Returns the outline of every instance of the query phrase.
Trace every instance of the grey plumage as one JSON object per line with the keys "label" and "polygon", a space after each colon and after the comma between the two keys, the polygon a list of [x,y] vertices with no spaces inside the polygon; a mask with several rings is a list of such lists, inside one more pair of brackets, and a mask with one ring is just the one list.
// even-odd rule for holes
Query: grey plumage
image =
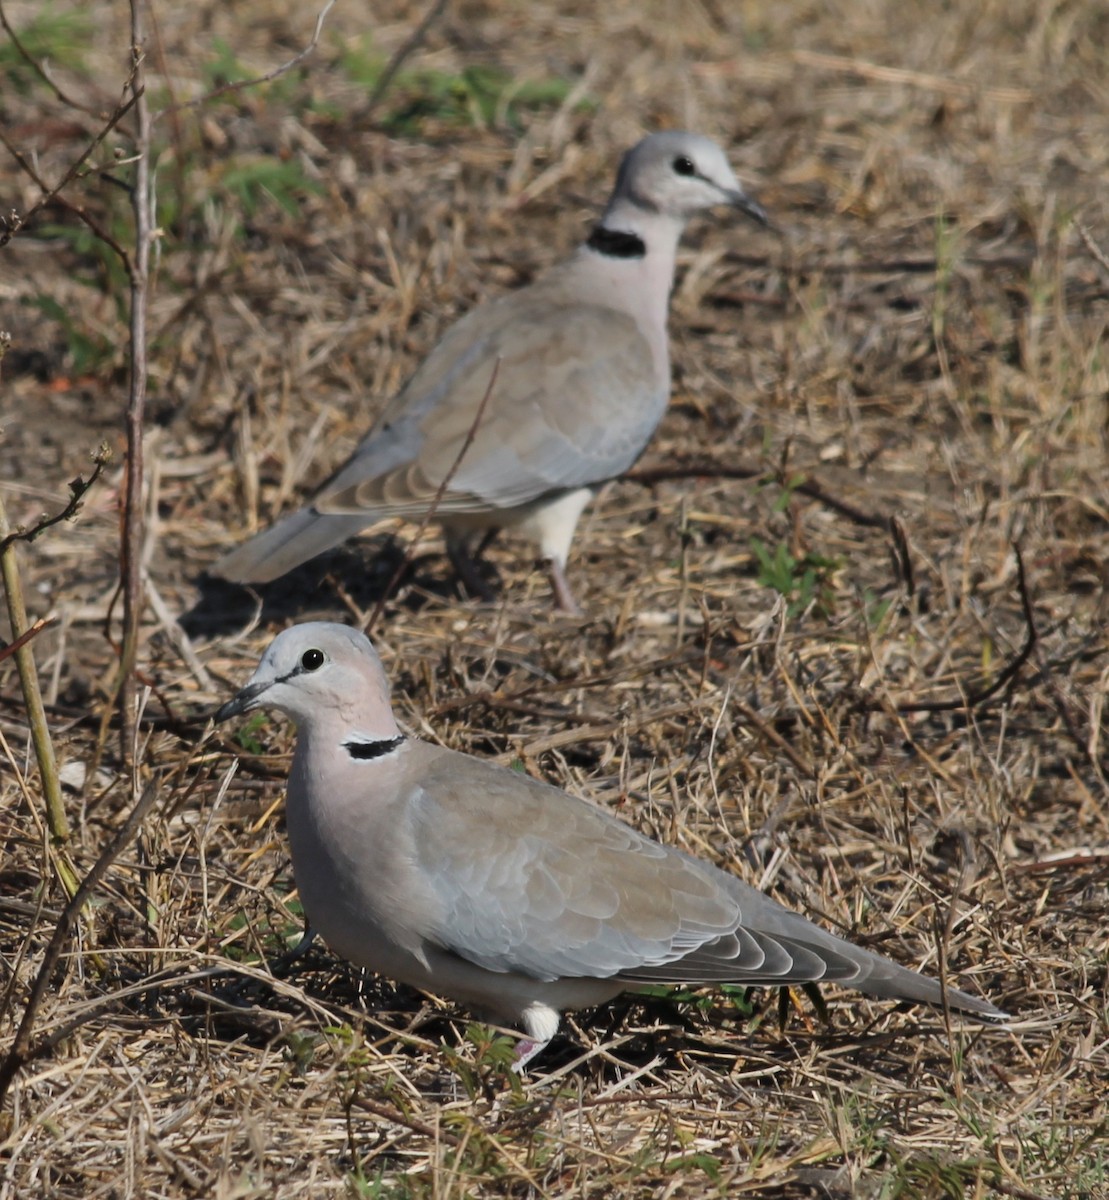
{"label": "grey plumage", "polygon": [[[334,950],[351,961],[425,989],[446,994],[527,1030],[521,1063],[550,1040],[563,1009],[604,1002],[624,990],[648,983],[732,983],[778,985],[833,980],[874,996],[943,1004],[941,984],[831,934],[724,871],[646,837],[602,810],[545,784],[457,752],[403,736],[391,712],[386,674],[366,637],[339,624],[307,623],[281,633],[266,651],[251,681],[217,715],[217,721],[257,707],[276,708],[295,720],[298,734],[288,788],[287,821],[297,885],[309,920]],[[989,1020],[1005,1016],[986,1000],[948,987],[945,998],[952,1008]]]}
{"label": "grey plumage", "polygon": [[[482,587],[470,564],[468,543],[475,533],[510,527],[538,543],[541,557],[548,562],[557,601],[568,610],[576,609],[563,570],[579,514],[597,486],[627,470],[640,455],[665,412],[670,384],[666,322],[678,240],[690,215],[724,203],[766,222],[765,214],[742,190],[719,146],[700,135],[670,132],[645,138],[624,157],[612,196],[594,236],[567,261],[549,270],[529,286],[477,307],[448,331],[346,463],[321,487],[312,502],[217,561],[211,573],[233,581],[266,583],[387,516],[422,519],[432,506],[446,532],[451,556],[471,587]],[[456,474],[435,502],[453,467]]]}

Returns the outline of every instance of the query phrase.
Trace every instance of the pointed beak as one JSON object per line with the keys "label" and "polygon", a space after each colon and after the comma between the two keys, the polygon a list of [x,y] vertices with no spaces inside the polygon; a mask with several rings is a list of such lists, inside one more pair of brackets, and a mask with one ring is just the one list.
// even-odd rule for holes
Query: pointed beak
{"label": "pointed beak", "polygon": [[250,710],[256,706],[255,702],[271,685],[271,681],[249,682],[230,700],[219,708],[213,715],[212,719],[218,724]]}
{"label": "pointed beak", "polygon": [[763,226],[773,229],[773,224],[765,211],[759,203],[743,192],[738,190],[726,192],[727,203],[744,213]]}

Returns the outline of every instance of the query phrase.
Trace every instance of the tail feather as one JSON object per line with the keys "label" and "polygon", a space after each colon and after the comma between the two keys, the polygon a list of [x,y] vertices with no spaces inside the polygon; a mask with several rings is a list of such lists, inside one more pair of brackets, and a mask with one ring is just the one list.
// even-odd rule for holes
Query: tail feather
{"label": "tail feather", "polygon": [[1000,1021],[1008,1020],[1008,1014],[987,1001],[951,986],[944,987],[938,981],[898,965],[882,957],[857,948],[855,953],[861,957],[861,974],[848,984],[868,995],[885,999],[919,1001],[941,1008],[945,1000],[952,1008],[987,1020]]}
{"label": "tail feather", "polygon": [[714,958],[703,952],[670,963],[636,968],[622,972],[619,977],[633,984],[695,984],[726,983],[762,986],[779,986],[808,982],[832,982],[881,999],[921,1002],[941,1008],[945,1001],[952,1008],[985,1020],[1004,1021],[1009,1015],[987,1001],[951,986],[943,987],[939,982],[828,934],[828,942],[809,937],[804,943],[793,941],[787,945],[792,961],[790,969],[778,973],[738,967],[725,958]]}
{"label": "tail feather", "polygon": [[[818,926],[733,877],[729,877],[731,890],[740,901],[749,925],[767,934],[798,943],[835,966],[825,977],[878,998],[924,1002],[941,1008],[945,1001],[953,1008],[986,1020],[1005,1021],[1009,1015],[986,1001],[953,987],[944,987],[936,980],[899,965],[890,959],[859,946]],[[844,973],[844,959],[856,969]]]}
{"label": "tail feather", "polygon": [[[731,935],[720,936],[671,961],[623,970],[618,977],[636,983],[728,983],[773,986],[828,981],[883,999],[923,1002],[941,1008],[945,1002],[952,1008],[985,1020],[1004,1021],[1009,1015],[987,1001],[909,969],[822,928],[730,875],[727,888],[739,898],[744,908],[743,940]],[[775,943],[779,952],[764,959],[754,958],[746,951],[754,940],[763,951],[769,941]]]}
{"label": "tail feather", "polygon": [[319,554],[335,547],[373,523],[373,514],[335,515],[321,514],[309,507],[287,516],[221,558],[209,570],[210,574],[233,582],[246,583],[266,583],[278,578]]}

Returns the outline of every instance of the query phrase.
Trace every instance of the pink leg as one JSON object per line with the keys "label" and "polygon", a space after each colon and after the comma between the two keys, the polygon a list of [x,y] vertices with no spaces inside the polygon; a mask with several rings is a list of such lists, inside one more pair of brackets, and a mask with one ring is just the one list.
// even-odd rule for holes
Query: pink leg
{"label": "pink leg", "polygon": [[523,1076],[526,1072],[526,1066],[533,1058],[544,1050],[549,1043],[549,1039],[541,1041],[537,1041],[530,1038],[523,1038],[516,1043],[514,1059],[511,1069],[514,1073]]}
{"label": "pink leg", "polygon": [[552,558],[545,561],[549,574],[556,604],[561,611],[574,616],[581,616],[582,612],[571,591],[561,563]]}

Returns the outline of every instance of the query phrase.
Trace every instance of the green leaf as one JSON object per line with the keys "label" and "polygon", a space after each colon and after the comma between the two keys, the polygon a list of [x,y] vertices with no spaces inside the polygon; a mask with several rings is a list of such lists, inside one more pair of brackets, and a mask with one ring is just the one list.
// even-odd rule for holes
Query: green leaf
{"label": "green leaf", "polygon": [[282,161],[269,158],[261,158],[231,167],[224,174],[221,181],[222,187],[236,198],[245,216],[249,219],[253,218],[268,198],[290,217],[298,215],[301,202],[305,194],[321,194],[324,190],[318,182],[307,177],[297,160]]}

